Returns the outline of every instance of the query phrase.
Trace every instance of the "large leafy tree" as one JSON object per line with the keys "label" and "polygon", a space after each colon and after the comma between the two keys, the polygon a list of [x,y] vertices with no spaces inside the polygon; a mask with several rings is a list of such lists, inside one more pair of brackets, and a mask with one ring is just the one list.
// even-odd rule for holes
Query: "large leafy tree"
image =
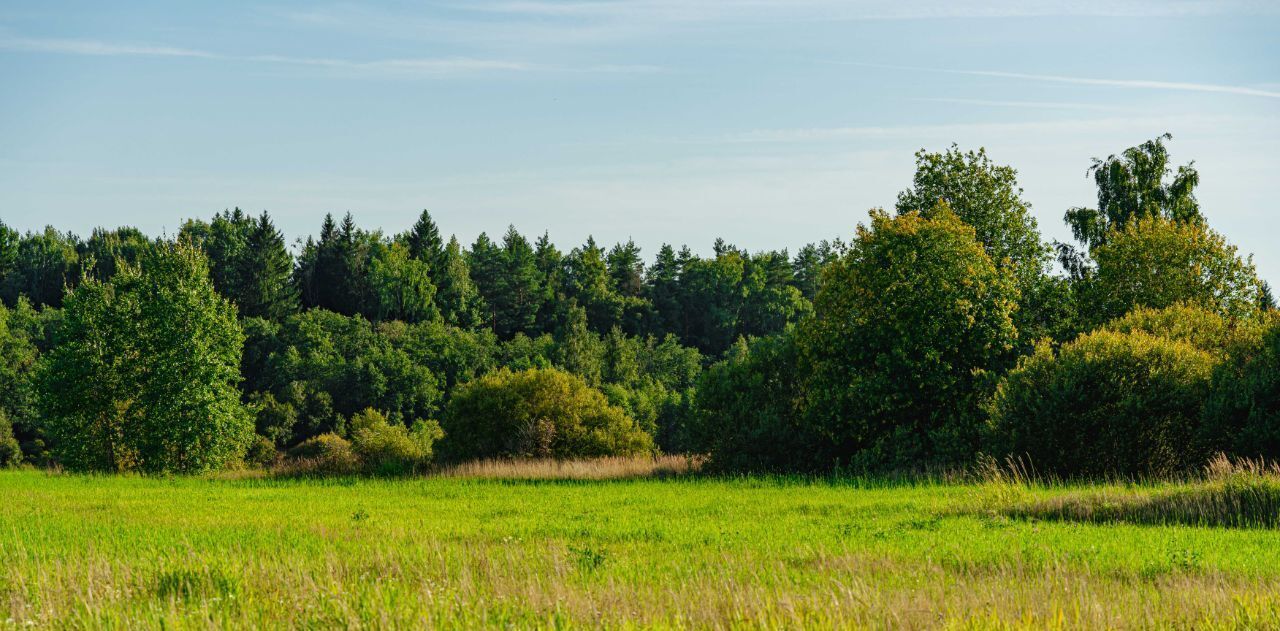
{"label": "large leafy tree", "polygon": [[1244,258],[1220,235],[1198,222],[1179,222],[1154,216],[1136,219],[1107,233],[1106,240],[1092,248],[1096,267],[1090,278],[1083,281],[1083,294],[1092,322],[1099,323],[1124,314],[1134,307],[1164,308],[1179,303],[1193,304],[1230,317],[1248,316],[1257,310],[1264,300],[1264,286],[1258,278],[1251,258]]}
{"label": "large leafy tree", "polygon": [[1016,171],[1011,167],[994,163],[983,149],[964,152],[954,145],[943,152],[918,151],[916,155],[916,170],[911,188],[898,194],[897,212],[919,211],[926,218],[932,217],[940,201],[960,218],[974,228],[975,235],[997,267],[1010,269],[1021,293],[1021,302],[1013,317],[1022,337],[1022,347],[1027,350],[1035,340],[1042,337],[1061,338],[1074,329],[1070,292],[1064,282],[1048,274],[1052,250],[1042,239],[1029,203],[1023,198]]}
{"label": "large leafy tree", "polygon": [[1078,207],[1069,209],[1064,218],[1076,238],[1085,248],[1084,255],[1068,245],[1059,244],[1059,257],[1066,268],[1078,276],[1087,272],[1088,263],[1085,255],[1092,248],[1106,241],[1111,232],[1124,229],[1130,221],[1146,218],[1156,217],[1179,223],[1200,223],[1203,219],[1193,190],[1199,183],[1199,175],[1192,164],[1180,166],[1175,173],[1169,165],[1169,155],[1165,142],[1173,137],[1168,133],[1104,159],[1095,158],[1089,172],[1097,186],[1097,208]]}
{"label": "large leafy tree", "polygon": [[974,229],[944,207],[931,211],[932,220],[913,212],[891,217],[882,211],[873,211],[870,227],[861,226],[847,254],[827,268],[814,305],[814,317],[801,327],[799,342],[802,364],[808,371],[803,388],[808,419],[830,443],[835,458],[871,467],[917,467],[930,463],[958,463],[976,451],[979,435],[979,400],[987,389],[990,373],[1007,367],[1017,332],[1010,318],[1019,296],[1010,271],[996,266],[976,238]]}
{"label": "large leafy tree", "polygon": [[19,441],[35,439],[37,414],[33,389],[32,376],[39,355],[30,324],[37,316],[25,297],[11,310],[0,303],[0,466],[15,464],[23,458],[19,450]]}
{"label": "large leafy tree", "polygon": [[1029,203],[1023,199],[1016,172],[1012,167],[996,164],[990,160],[984,148],[974,151],[962,152],[955,144],[943,152],[929,152],[922,150],[916,153],[916,170],[911,188],[899,193],[896,208],[899,213],[916,211],[928,219],[945,207],[974,228],[976,237],[996,266],[1010,266],[1017,278],[1034,278],[1042,274],[1049,260],[1050,250],[1043,242]]}
{"label": "large leafy tree", "polygon": [[409,322],[418,322],[438,319],[440,315],[435,302],[436,288],[432,281],[429,266],[421,260],[411,257],[408,248],[398,242],[387,245],[380,245],[370,263],[369,275],[376,306],[373,315],[380,320],[401,320]]}
{"label": "large leafy tree", "polygon": [[163,244],[141,258],[140,267],[123,266],[110,281],[89,280],[70,294],[54,348],[44,359],[38,387],[45,426],[59,461],[68,468],[79,470],[168,472],[196,472],[219,468],[241,457],[253,428],[237,389],[243,336],[232,305],[213,290],[204,254],[185,242]]}

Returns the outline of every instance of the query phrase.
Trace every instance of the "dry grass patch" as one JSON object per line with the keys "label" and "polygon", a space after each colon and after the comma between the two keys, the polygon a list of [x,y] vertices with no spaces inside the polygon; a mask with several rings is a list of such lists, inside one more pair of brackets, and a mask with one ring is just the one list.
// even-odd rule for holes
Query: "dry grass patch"
{"label": "dry grass patch", "polygon": [[700,470],[705,458],[698,456],[665,455],[661,456],[628,456],[575,460],[531,459],[493,459],[472,461],[443,467],[433,474],[443,477],[485,479],[544,480],[607,480],[673,476],[694,473]]}
{"label": "dry grass patch", "polygon": [[994,503],[1005,505],[1001,512],[1011,517],[1098,523],[1121,523],[1243,528],[1280,528],[1280,467],[1263,461],[1232,460],[1220,455],[1206,467],[1203,477],[1177,484],[1111,486],[1090,488],[1044,499],[1027,500],[1017,487],[1030,485],[1027,477],[1014,474],[992,482],[989,490],[999,498]]}

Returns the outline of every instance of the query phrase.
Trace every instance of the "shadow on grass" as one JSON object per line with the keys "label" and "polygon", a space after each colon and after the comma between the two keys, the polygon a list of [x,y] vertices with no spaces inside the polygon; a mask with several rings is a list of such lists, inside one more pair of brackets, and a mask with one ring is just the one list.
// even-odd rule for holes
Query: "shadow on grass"
{"label": "shadow on grass", "polygon": [[1280,528],[1280,481],[1260,476],[1238,475],[1219,480],[1211,480],[1168,489],[1099,489],[1072,493],[1049,499],[1006,507],[1002,512],[1012,518],[1099,523],[1127,523],[1149,525],[1182,525],[1239,528]]}

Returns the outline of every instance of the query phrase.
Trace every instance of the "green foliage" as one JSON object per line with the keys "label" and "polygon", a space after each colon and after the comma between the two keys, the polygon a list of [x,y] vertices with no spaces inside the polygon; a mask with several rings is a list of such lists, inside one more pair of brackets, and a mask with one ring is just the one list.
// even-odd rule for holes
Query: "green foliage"
{"label": "green foliage", "polygon": [[1246,458],[1264,458],[1272,463],[1280,458],[1280,321],[1271,316],[1256,337],[1233,345],[1226,359],[1215,370],[1209,397],[1205,406],[1201,441],[1206,451],[1223,452]]}
{"label": "green foliage", "polygon": [[832,455],[857,467],[914,468],[929,464],[962,464],[977,450],[980,422],[979,401],[988,390],[992,372],[1001,370],[1009,361],[1017,334],[1010,318],[1019,295],[1008,270],[996,267],[976,240],[973,229],[943,207],[929,220],[914,212],[892,217],[874,210],[870,227],[861,226],[849,252],[826,269],[814,306],[814,317],[802,325],[798,339],[801,365],[806,367],[803,387],[806,418],[832,446]]}
{"label": "green foliage", "polygon": [[352,447],[366,472],[379,475],[405,475],[418,471],[432,460],[434,443],[444,435],[436,421],[418,421],[410,428],[389,421],[382,413],[370,408],[354,415],[350,422]]}
{"label": "green foliage", "polygon": [[120,269],[121,265],[135,265],[145,253],[155,246],[142,232],[135,228],[125,227],[116,230],[94,229],[89,239],[78,246],[78,256],[82,276],[104,279],[110,278]]}
{"label": "green foliage", "polygon": [[261,382],[251,384],[255,390],[270,392],[278,401],[294,407],[297,421],[285,443],[292,444],[320,433],[342,431],[343,419],[370,407],[387,412],[396,420],[434,417],[441,399],[440,380],[430,368],[417,362],[403,349],[359,315],[350,317],[319,309],[313,309],[287,318],[275,333],[263,329],[261,339],[251,341],[251,353],[264,368],[252,370],[260,375]]}
{"label": "green foliage", "polygon": [[61,307],[65,289],[76,285],[79,280],[79,255],[77,249],[77,239],[69,233],[60,233],[50,226],[41,232],[29,233],[20,238],[15,249],[12,244],[12,234],[6,232],[6,258],[12,258],[12,262],[6,264],[9,268],[0,283],[0,297],[6,305],[15,306],[20,296],[25,296],[36,306]]}
{"label": "green foliage", "polygon": [[917,211],[925,218],[932,218],[943,208],[947,208],[975,229],[975,236],[996,266],[1011,266],[1020,286],[1026,286],[1042,275],[1049,259],[1049,248],[1042,242],[1037,224],[1017,182],[1017,172],[1012,167],[993,164],[983,147],[976,151],[961,152],[955,144],[943,153],[922,151],[916,153],[916,169],[912,187],[898,195],[896,208],[899,214]]}
{"label": "green foliage", "polygon": [[408,248],[398,243],[376,248],[369,267],[369,278],[375,303],[373,310],[375,318],[379,320],[398,320],[412,323],[439,319],[440,315],[435,301],[436,288],[431,279],[431,270],[427,264],[410,256]]}
{"label": "green foliage", "polygon": [[236,388],[243,337],[232,306],[213,291],[203,253],[184,242],[162,244],[141,259],[141,268],[123,267],[110,281],[89,280],[68,295],[65,318],[59,326],[58,343],[44,358],[38,387],[45,428],[59,461],[70,470],[169,472],[197,472],[216,469],[241,458],[253,428]]}
{"label": "green foliage", "polygon": [[1097,271],[1084,283],[1086,303],[1095,322],[1102,322],[1122,315],[1134,307],[1164,308],[1179,303],[1193,304],[1234,318],[1247,317],[1257,311],[1262,299],[1263,289],[1251,259],[1242,259],[1223,237],[1199,223],[1178,223],[1159,218],[1141,218],[1130,222],[1122,229],[1110,232],[1106,241],[1092,249]]}
{"label": "green foliage", "polygon": [[696,393],[696,419],[691,430],[691,442],[695,449],[711,453],[710,467],[719,470],[750,471],[800,471],[821,469],[829,466],[831,459],[829,444],[803,416],[800,397],[799,352],[793,335],[785,334],[773,337],[752,340],[743,353],[713,365],[701,376]]}
{"label": "green foliage", "polygon": [[1095,158],[1089,172],[1094,178],[1098,192],[1098,208],[1074,208],[1067,211],[1065,218],[1076,239],[1090,249],[1109,240],[1109,233],[1123,229],[1134,220],[1158,218],[1180,224],[1199,223],[1203,220],[1193,191],[1199,182],[1199,174],[1190,164],[1179,167],[1172,180],[1165,182],[1170,172],[1168,151],[1163,142],[1171,139],[1171,135],[1165,134],[1152,140],[1126,150],[1119,156],[1113,155],[1104,160]]}
{"label": "green foliage", "polygon": [[442,452],[452,459],[495,457],[551,457],[560,459],[649,453],[653,448],[653,440],[623,410],[608,403],[605,396],[577,377],[556,369],[530,369],[516,373],[503,369],[462,386],[452,397],[444,422],[445,439],[441,444]]}
{"label": "green foliage", "polygon": [[1095,331],[1062,346],[1056,354],[1046,343],[1039,346],[1002,380],[990,405],[990,447],[995,453],[1028,457],[1036,471],[1064,476],[1172,475],[1202,464],[1208,454],[1196,447],[1201,410],[1207,395],[1215,361],[1213,355],[1182,341],[1158,337],[1136,329],[1130,332]]}
{"label": "green foliage", "polygon": [[299,308],[297,290],[292,284],[293,259],[286,246],[283,235],[278,231],[265,211],[255,220],[237,208],[230,212],[225,211],[214,216],[212,222],[189,221],[183,225],[179,237],[198,245],[210,259],[211,280],[218,291],[236,304],[242,317],[260,317],[275,321],[282,319]]}
{"label": "green foliage", "polygon": [[275,464],[279,458],[279,453],[273,440],[261,435],[254,435],[245,454],[244,458],[245,464],[256,467],[263,468],[271,466]]}
{"label": "green foliage", "polygon": [[367,232],[356,227],[349,212],[339,225],[327,214],[317,241],[308,240],[301,253],[295,273],[295,280],[304,307],[324,309],[348,316],[357,314],[372,315],[378,302],[369,278],[369,269],[372,256],[382,244],[381,234]]}
{"label": "green foliage", "polygon": [[485,323],[485,313],[487,308],[472,279],[467,261],[456,239],[451,239],[446,247],[439,267],[432,267],[433,278],[437,288],[436,297],[438,308],[445,322],[463,328],[473,328]]}
{"label": "green foliage", "polygon": [[12,426],[6,413],[0,408],[0,467],[8,467],[17,465],[22,463],[23,455],[19,444],[14,435]]}
{"label": "green foliage", "polygon": [[327,475],[348,475],[359,472],[361,464],[359,457],[354,450],[351,443],[337,434],[325,433],[310,438],[291,449],[288,454],[295,468],[300,472]]}
{"label": "green foliage", "polygon": [[244,256],[238,261],[239,293],[233,297],[239,308],[242,317],[261,317],[277,322],[298,309],[298,297],[296,288],[292,283],[293,259],[286,246],[283,234],[275,228],[265,210],[248,232]]}
{"label": "green foliage", "polygon": [[1182,303],[1161,309],[1140,307],[1117,319],[1105,324],[1102,328],[1122,333],[1143,332],[1148,334],[1186,343],[1200,350],[1220,358],[1239,345],[1256,343],[1260,339],[1265,318],[1257,318],[1246,320],[1229,319],[1214,311],[1195,305]]}

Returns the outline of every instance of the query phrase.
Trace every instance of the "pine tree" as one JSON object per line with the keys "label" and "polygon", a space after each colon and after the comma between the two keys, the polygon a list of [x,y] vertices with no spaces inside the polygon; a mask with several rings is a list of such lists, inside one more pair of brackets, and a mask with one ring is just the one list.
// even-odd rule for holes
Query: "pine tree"
{"label": "pine tree", "polygon": [[536,255],[529,242],[511,225],[504,236],[502,252],[504,272],[499,278],[499,289],[492,306],[497,313],[496,333],[505,340],[519,332],[532,333],[541,304],[543,279],[537,266]]}
{"label": "pine tree", "polygon": [[432,270],[432,279],[438,286],[440,271],[444,266],[445,244],[441,236],[437,225],[428,211],[424,209],[419,218],[405,238],[411,257],[427,264]]}
{"label": "pine tree", "polygon": [[290,280],[293,269],[293,259],[287,249],[283,235],[273,224],[268,214],[265,210],[254,223],[247,236],[244,254],[239,262],[237,275],[241,280],[241,293],[233,299],[238,303],[241,317],[259,317],[279,321],[299,308],[297,290]]}

